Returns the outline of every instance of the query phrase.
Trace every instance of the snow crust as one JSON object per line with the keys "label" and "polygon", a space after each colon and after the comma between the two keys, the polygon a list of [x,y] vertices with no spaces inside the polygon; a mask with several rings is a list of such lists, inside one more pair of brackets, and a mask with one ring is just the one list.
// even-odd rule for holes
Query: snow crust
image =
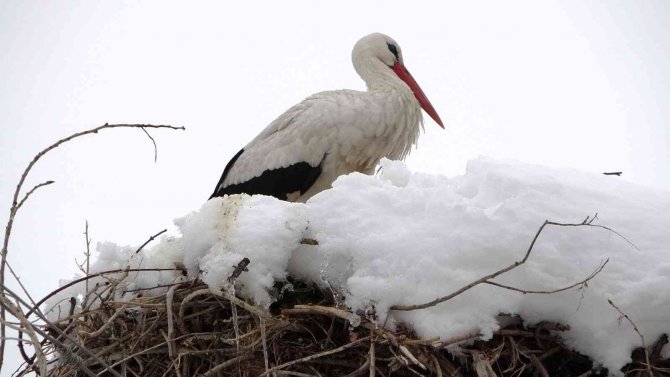
{"label": "snow crust", "polygon": [[[613,375],[630,360],[630,352],[642,343],[632,328],[606,301],[611,298],[636,324],[649,343],[670,329],[670,193],[635,185],[620,178],[564,169],[555,169],[481,157],[469,162],[465,175],[451,178],[410,172],[402,162],[382,160],[380,174],[374,177],[356,173],[340,177],[330,189],[317,195],[304,204],[282,202],[270,197],[238,195],[210,200],[199,209],[175,221],[180,235],[164,237],[154,246],[135,255],[136,248],[105,242],[98,245],[93,271],[130,268],[169,268],[183,264],[191,277],[198,275],[213,289],[232,289],[226,281],[239,261],[248,256],[251,264],[235,283],[236,292],[266,308],[273,301],[269,291],[275,281],[290,275],[328,285],[342,292],[346,305],[356,312],[364,312],[374,306],[377,320],[390,326],[405,322],[422,337],[438,336],[447,339],[478,331],[485,340],[501,326],[495,317],[501,313],[519,314],[528,324],[551,320],[569,325],[572,329],[562,335],[568,344],[608,368]],[[598,227],[547,227],[539,237],[526,264],[494,280],[499,283],[529,290],[550,290],[571,285],[589,276],[603,260],[610,259],[604,270],[583,289],[574,289],[550,295],[523,294],[487,285],[478,286],[450,300],[427,309],[404,312],[387,310],[393,305],[420,304],[448,294],[523,257],[540,225],[546,220],[575,224],[598,213],[594,224],[606,225],[620,235]],[[126,290],[158,287],[143,294],[165,292],[162,286],[184,279],[179,273],[163,272],[128,273]],[[52,317],[68,311],[57,306],[70,297],[83,298],[84,284],[77,284],[49,301]],[[302,238],[318,239],[319,246],[299,244]]]}

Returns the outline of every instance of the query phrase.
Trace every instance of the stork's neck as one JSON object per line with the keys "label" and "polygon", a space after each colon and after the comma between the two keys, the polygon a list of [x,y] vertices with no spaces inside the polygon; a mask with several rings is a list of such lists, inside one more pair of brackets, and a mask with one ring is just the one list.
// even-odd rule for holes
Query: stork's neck
{"label": "stork's neck", "polygon": [[360,61],[354,63],[354,65],[356,70],[366,84],[368,91],[372,92],[383,91],[398,91],[402,95],[408,95],[413,97],[411,90],[396,74],[392,69],[376,58],[372,58]]}

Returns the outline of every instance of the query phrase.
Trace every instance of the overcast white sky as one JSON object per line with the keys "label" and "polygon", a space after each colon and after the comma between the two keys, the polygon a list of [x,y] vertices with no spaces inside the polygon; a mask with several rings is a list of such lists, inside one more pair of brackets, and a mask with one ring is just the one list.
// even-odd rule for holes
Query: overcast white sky
{"label": "overcast white sky", "polygon": [[[187,127],[187,131],[154,131],[159,148],[158,162],[154,164],[152,144],[140,130],[114,130],[80,139],[48,155],[29,176],[26,188],[50,178],[57,183],[38,192],[18,215],[8,258],[34,296],[41,297],[56,287],[59,279],[72,277],[84,246],[84,222],[88,219],[93,242],[108,240],[124,244],[140,244],[152,234],[171,225],[171,220],[197,208],[208,198],[229,158],[285,109],[313,92],[342,88],[365,89],[350,63],[350,50],[360,37],[376,30],[390,35],[401,44],[407,65],[443,119],[448,130],[443,131],[427,118],[426,131],[408,162],[413,169],[450,175],[464,173],[467,160],[482,154],[498,158],[511,158],[541,165],[573,167],[593,172],[624,171],[621,178],[670,190],[670,76],[670,1],[554,2],[550,1],[413,3],[393,1],[189,2],[4,1],[0,6],[0,205],[4,225],[16,181],[34,154],[56,140],[77,131],[108,123],[161,123]],[[11,373],[9,364],[1,374]]]}

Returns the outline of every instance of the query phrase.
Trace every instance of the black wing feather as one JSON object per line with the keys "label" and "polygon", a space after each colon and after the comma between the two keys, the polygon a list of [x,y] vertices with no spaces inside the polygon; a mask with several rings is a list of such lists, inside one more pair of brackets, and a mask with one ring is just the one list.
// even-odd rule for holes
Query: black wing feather
{"label": "black wing feather", "polygon": [[306,162],[300,162],[286,167],[264,171],[261,175],[244,182],[239,183],[220,188],[220,187],[236,160],[243,154],[244,148],[236,154],[226,166],[213,194],[209,199],[226,195],[245,193],[251,195],[259,194],[263,195],[272,196],[281,200],[286,200],[289,194],[298,191],[303,194],[316,182],[322,171],[321,164],[315,167]]}
{"label": "black wing feather", "polygon": [[217,195],[219,188],[223,183],[229,172],[234,164],[244,151],[244,149],[241,149],[228,163],[225,167],[221,177],[220,178],[220,179],[215,187],[215,191],[214,192],[210,197],[210,199],[214,197],[221,196],[223,195]]}

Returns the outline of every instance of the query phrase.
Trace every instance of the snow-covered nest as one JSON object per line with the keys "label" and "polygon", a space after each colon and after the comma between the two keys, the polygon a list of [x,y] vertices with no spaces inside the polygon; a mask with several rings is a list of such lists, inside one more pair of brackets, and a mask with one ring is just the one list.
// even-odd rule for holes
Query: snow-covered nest
{"label": "snow-covered nest", "polygon": [[[240,364],[262,373],[269,368],[335,348],[355,355],[322,357],[318,360],[338,360],[341,375],[370,364],[370,341],[377,342],[377,366],[383,372],[399,367],[425,374],[450,372],[447,363],[473,362],[473,368],[460,370],[461,375],[482,375],[489,364],[501,375],[542,372],[538,363],[548,367],[550,357],[584,354],[616,376],[631,359],[631,352],[645,342],[648,351],[635,354],[637,364],[626,368],[642,368],[648,357],[655,367],[668,367],[669,347],[661,348],[670,325],[670,193],[629,184],[620,178],[480,158],[469,163],[466,175],[452,178],[410,172],[401,162],[383,161],[379,176],[353,174],[339,178],[332,187],[304,204],[287,203],[263,196],[235,196],[210,200],[197,211],[175,221],[181,235],[165,236],[151,248],[124,247],[102,242],[91,273],[130,268],[126,273],[104,274],[87,280],[98,293],[86,293],[83,283],[67,286],[48,300],[50,318],[71,329],[87,322],[91,327],[78,330],[100,334],[77,336],[105,356],[111,364],[133,355],[112,346],[126,335],[138,344],[151,337],[159,342],[142,349],[162,350],[168,357],[162,371],[183,368],[184,375],[195,373],[183,365],[215,349],[222,351],[197,373],[225,364],[238,375]],[[412,305],[428,303],[478,281],[482,282],[441,303],[418,309]],[[326,364],[299,362],[287,369],[309,374]],[[310,294],[294,294],[288,276],[310,284]],[[192,337],[203,331],[222,333],[213,344]],[[77,297],[73,318],[62,320],[70,311],[69,297]],[[289,308],[297,295],[299,301],[321,306]],[[480,280],[508,266],[515,267],[492,279]],[[244,257],[250,261],[246,272],[237,267]],[[241,349],[250,352],[245,365],[239,357]],[[270,308],[284,311],[284,316],[266,314]],[[239,301],[234,306],[235,294],[255,306]],[[570,226],[543,225],[548,220]],[[530,252],[523,265],[514,265]],[[580,373],[592,369],[588,362]],[[560,328],[561,341],[554,337]]]}

